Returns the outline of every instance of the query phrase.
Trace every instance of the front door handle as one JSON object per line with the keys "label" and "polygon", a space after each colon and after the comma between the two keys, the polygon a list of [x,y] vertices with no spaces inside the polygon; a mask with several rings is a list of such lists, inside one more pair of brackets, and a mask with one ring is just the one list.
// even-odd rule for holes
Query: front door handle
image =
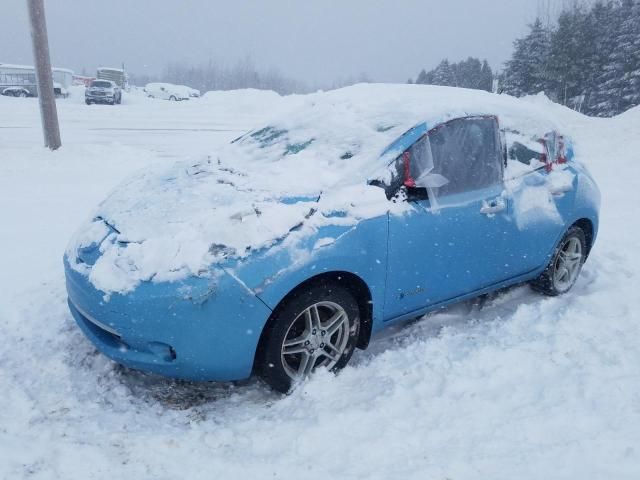
{"label": "front door handle", "polygon": [[506,208],[506,202],[501,198],[486,202],[488,201],[484,201],[479,213],[487,215],[492,215],[504,211]]}

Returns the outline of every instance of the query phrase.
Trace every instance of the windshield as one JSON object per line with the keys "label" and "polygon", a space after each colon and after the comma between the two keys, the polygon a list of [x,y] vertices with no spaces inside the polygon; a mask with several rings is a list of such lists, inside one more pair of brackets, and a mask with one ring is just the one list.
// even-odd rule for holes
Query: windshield
{"label": "windshield", "polygon": [[303,138],[298,141],[292,141],[289,137],[289,131],[285,129],[279,128],[272,126],[268,126],[261,129],[251,131],[235,139],[231,143],[239,142],[246,145],[251,144],[257,145],[261,148],[266,148],[281,144],[283,148],[283,156],[297,154],[301,152],[314,142],[315,138]]}
{"label": "windshield", "polygon": [[92,87],[107,88],[111,88],[112,86],[110,82],[108,81],[93,81],[91,84]]}

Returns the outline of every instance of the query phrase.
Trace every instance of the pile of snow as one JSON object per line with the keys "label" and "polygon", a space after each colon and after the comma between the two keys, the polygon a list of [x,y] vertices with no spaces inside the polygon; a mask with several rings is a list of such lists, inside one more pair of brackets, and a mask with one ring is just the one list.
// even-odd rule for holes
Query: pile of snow
{"label": "pile of snow", "polygon": [[623,122],[632,123],[630,122],[636,123],[640,118],[640,105],[628,110],[618,115],[614,118]]}
{"label": "pile of snow", "polygon": [[640,232],[635,221],[640,200],[640,119],[622,116],[611,119],[592,119],[554,107],[547,111],[575,141],[577,157],[585,161],[601,188],[603,199],[598,240],[573,291],[557,299],[542,297],[525,286],[438,312],[411,325],[384,332],[365,352],[357,351],[348,367],[337,376],[320,372],[288,397],[277,396],[255,381],[239,384],[194,384],[168,380],[123,369],[99,354],[78,328],[68,310],[60,255],[73,231],[114,186],[138,169],[163,170],[183,155],[194,159],[230,141],[252,126],[269,124],[263,114],[216,111],[203,102],[174,103],[146,101],[104,109],[58,102],[64,146],[53,154],[43,148],[36,100],[1,97],[0,136],[0,334],[0,478],[66,479],[109,478],[177,478],[432,479],[636,479],[640,477],[640,296]]}
{"label": "pile of snow", "polygon": [[250,89],[225,90],[208,91],[201,96],[201,101],[205,102],[210,108],[234,112],[247,112],[259,113],[263,119],[271,114],[282,107],[284,103],[295,103],[301,96],[293,95],[284,97],[273,91],[269,90]]}
{"label": "pile of snow", "polygon": [[[385,214],[391,208],[400,213],[407,205],[389,203],[382,188],[367,185],[367,180],[385,175],[389,162],[400,152],[392,151],[382,154],[393,141],[416,124],[425,122],[430,125],[465,115],[498,114],[503,128],[541,138],[545,133],[557,128],[541,106],[480,91],[413,85],[358,85],[351,87],[297,98],[289,108],[268,120],[265,127],[256,129],[219,149],[204,161],[181,163],[161,171],[145,172],[120,186],[97,209],[69,245],[67,253],[72,266],[89,277],[94,286],[107,293],[132,291],[143,280],[158,282],[176,280],[195,275],[207,275],[217,256],[211,245],[223,245],[227,254],[242,257],[253,251],[270,246],[307,218],[312,210],[318,212],[309,223],[308,233],[337,221],[342,225],[353,225],[363,219]],[[98,245],[103,253],[93,266],[76,259],[76,251]],[[224,101],[234,101],[239,94],[225,92]],[[329,214],[337,209],[342,211],[339,220]],[[257,96],[256,92],[247,91],[247,97]]]}

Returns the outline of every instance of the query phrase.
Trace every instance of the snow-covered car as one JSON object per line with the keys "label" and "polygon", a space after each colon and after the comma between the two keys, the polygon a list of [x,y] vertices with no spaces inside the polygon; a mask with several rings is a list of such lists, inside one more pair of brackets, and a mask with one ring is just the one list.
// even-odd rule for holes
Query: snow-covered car
{"label": "snow-covered car", "polygon": [[188,93],[191,98],[198,98],[202,95],[201,94],[200,90],[189,87],[184,87],[186,88]]}
{"label": "snow-covered car", "polygon": [[27,89],[23,87],[15,86],[10,87],[2,89],[2,95],[6,96],[23,97],[28,97],[32,96],[31,92]]}
{"label": "snow-covered car", "polygon": [[97,103],[114,105],[116,104],[120,104],[122,100],[122,92],[116,83],[110,80],[97,79],[92,81],[85,90],[85,103],[89,105]]}
{"label": "snow-covered car", "polygon": [[149,83],[145,86],[144,91],[149,98],[156,98],[166,100],[175,101],[188,100],[191,96],[191,89],[189,87],[167,83],[153,82],[155,83]]}
{"label": "snow-covered car", "polygon": [[273,118],[266,127],[249,131],[201,162],[185,161],[163,171],[148,171],[126,181],[104,201],[70,241],[64,259],[70,311],[85,334],[106,356],[131,367],[183,379],[228,381],[246,378],[257,372],[271,387],[284,392],[316,369],[339,370],[347,364],[355,348],[366,348],[373,333],[398,322],[418,317],[446,305],[523,282],[550,296],[570,291],[594,243],[598,229],[599,189],[548,111],[537,104],[486,92],[416,85],[360,85],[306,97],[301,105]]}

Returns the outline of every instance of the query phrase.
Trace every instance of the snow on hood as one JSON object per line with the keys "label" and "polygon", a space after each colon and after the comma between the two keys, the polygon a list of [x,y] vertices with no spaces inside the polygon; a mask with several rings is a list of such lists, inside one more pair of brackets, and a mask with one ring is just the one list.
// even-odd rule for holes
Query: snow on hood
{"label": "snow on hood", "polygon": [[[201,162],[181,163],[159,171],[146,171],[124,182],[98,207],[91,221],[80,230],[68,245],[67,254],[71,267],[86,274],[95,286],[106,293],[131,291],[142,281],[173,281],[192,275],[208,275],[212,264],[226,256],[244,257],[257,249],[269,247],[313,215],[316,228],[339,220],[342,225],[385,214],[390,208],[401,210],[406,207],[389,202],[381,188],[367,185],[367,179],[380,177],[395,152],[380,156],[392,142],[413,126],[422,122],[432,125],[448,119],[466,115],[497,114],[502,124],[516,130],[547,132],[556,127],[545,118],[543,107],[506,96],[456,88],[407,85],[374,85],[368,84],[304,96],[283,97],[282,102],[290,103],[276,117],[232,142]],[[89,252],[92,248],[101,253],[90,261],[80,261],[78,252]],[[340,210],[340,216],[322,215]]]}

